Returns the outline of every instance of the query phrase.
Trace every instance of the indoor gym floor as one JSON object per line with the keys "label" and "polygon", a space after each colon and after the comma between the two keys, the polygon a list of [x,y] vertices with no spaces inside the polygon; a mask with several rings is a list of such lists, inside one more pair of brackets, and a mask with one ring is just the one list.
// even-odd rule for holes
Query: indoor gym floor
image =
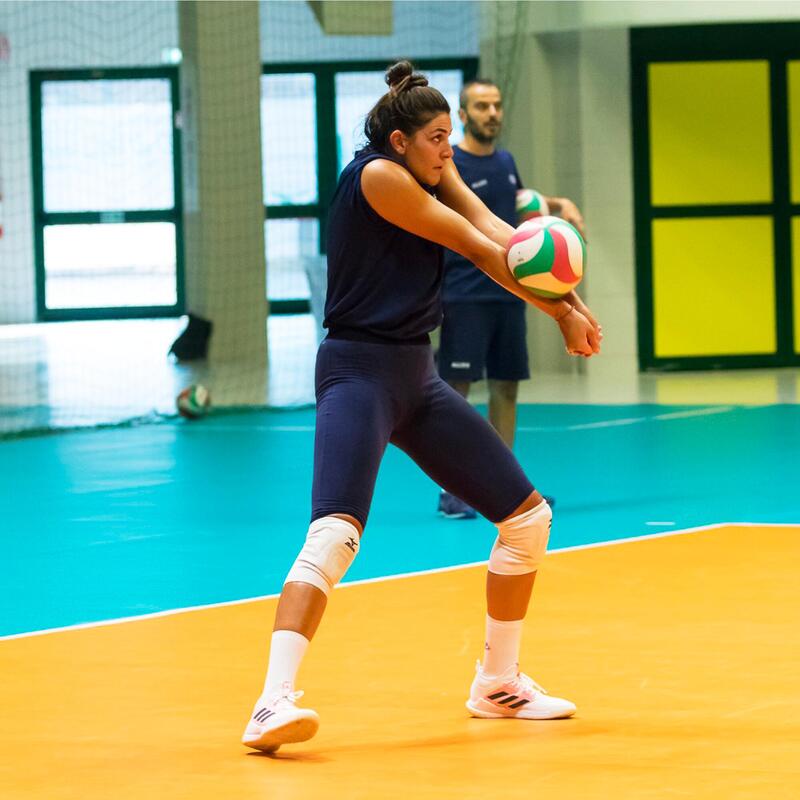
{"label": "indoor gym floor", "polygon": [[799,492],[800,409],[797,405],[523,405],[517,453],[541,490],[557,496],[551,551],[539,578],[523,642],[523,667],[544,685],[578,703],[578,716],[560,723],[470,720],[463,705],[483,636],[483,576],[494,529],[487,522],[447,522],[434,516],[436,489],[402,453],[388,451],[360,557],[338,591],[300,674],[299,687],[323,718],[318,737],[269,757],[249,752],[237,742],[264,674],[275,593],[302,540],[307,523],[313,411],[260,412],[4,441],[0,446],[2,535],[0,553],[4,582],[0,612],[0,794],[5,798],[314,798],[323,797],[794,798],[800,796],[800,601],[795,570],[800,556]]}

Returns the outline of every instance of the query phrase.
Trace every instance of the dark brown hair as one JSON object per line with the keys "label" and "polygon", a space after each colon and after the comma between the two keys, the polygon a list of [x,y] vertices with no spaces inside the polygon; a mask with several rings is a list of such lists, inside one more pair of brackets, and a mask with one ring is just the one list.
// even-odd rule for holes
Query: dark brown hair
{"label": "dark brown hair", "polygon": [[388,68],[384,79],[390,88],[380,99],[371,110],[365,119],[364,132],[369,147],[386,153],[390,151],[389,137],[392,132],[399,129],[409,137],[440,113],[450,113],[450,107],[444,96],[435,88],[428,86],[428,81],[425,75],[414,71],[413,65],[408,60],[402,60]]}

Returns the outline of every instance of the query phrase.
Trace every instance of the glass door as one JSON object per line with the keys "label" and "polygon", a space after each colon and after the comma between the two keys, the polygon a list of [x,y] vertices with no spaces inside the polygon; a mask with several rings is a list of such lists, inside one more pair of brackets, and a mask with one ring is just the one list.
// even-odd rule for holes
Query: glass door
{"label": "glass door", "polygon": [[308,312],[310,299],[309,272],[320,252],[318,215],[319,211],[316,94],[315,74],[307,72],[264,74],[261,79],[261,95],[263,190],[266,216],[265,235],[267,274],[267,293],[272,314]]}
{"label": "glass door", "polygon": [[34,153],[34,188],[38,313],[40,319],[78,319],[176,315],[182,313],[181,216],[177,119],[177,74],[171,69],[79,72],[33,73],[31,77]]}

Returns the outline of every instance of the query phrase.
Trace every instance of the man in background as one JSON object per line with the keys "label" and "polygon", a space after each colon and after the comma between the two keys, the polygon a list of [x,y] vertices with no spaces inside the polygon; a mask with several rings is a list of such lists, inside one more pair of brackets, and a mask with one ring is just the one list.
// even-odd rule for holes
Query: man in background
{"label": "man in background", "polygon": [[[488,420],[509,447],[513,449],[519,381],[530,378],[526,338],[525,303],[498,285],[463,257],[451,251],[446,251],[443,293],[444,312],[438,361],[439,374],[466,399],[472,383],[487,377],[489,393]],[[513,227],[517,226],[516,193],[523,188],[512,154],[495,146],[502,128],[503,112],[501,92],[492,81],[477,79],[465,84],[461,91],[459,116],[464,127],[464,139],[454,149],[453,160],[462,178],[492,212]],[[438,512],[451,519],[473,519],[477,512],[457,497],[441,491]],[[562,217],[583,233],[583,220],[577,207],[569,199],[545,196],[550,213]],[[546,497],[551,507],[556,500]]]}

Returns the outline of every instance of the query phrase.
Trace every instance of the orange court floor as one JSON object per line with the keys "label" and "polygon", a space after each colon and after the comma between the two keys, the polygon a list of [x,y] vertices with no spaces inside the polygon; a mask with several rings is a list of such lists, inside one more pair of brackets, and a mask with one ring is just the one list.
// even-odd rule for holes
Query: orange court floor
{"label": "orange court floor", "polygon": [[547,688],[578,703],[575,719],[543,722],[471,719],[463,707],[483,638],[485,567],[475,566],[337,588],[299,676],[303,704],[317,709],[323,722],[316,738],[269,756],[245,749],[238,740],[263,681],[274,598],[0,641],[0,796],[5,800],[157,800],[355,798],[525,798],[571,800],[645,798],[800,798],[800,595],[796,573],[800,557],[800,526],[736,526],[719,527],[549,554],[539,577],[523,640],[522,667]]}

